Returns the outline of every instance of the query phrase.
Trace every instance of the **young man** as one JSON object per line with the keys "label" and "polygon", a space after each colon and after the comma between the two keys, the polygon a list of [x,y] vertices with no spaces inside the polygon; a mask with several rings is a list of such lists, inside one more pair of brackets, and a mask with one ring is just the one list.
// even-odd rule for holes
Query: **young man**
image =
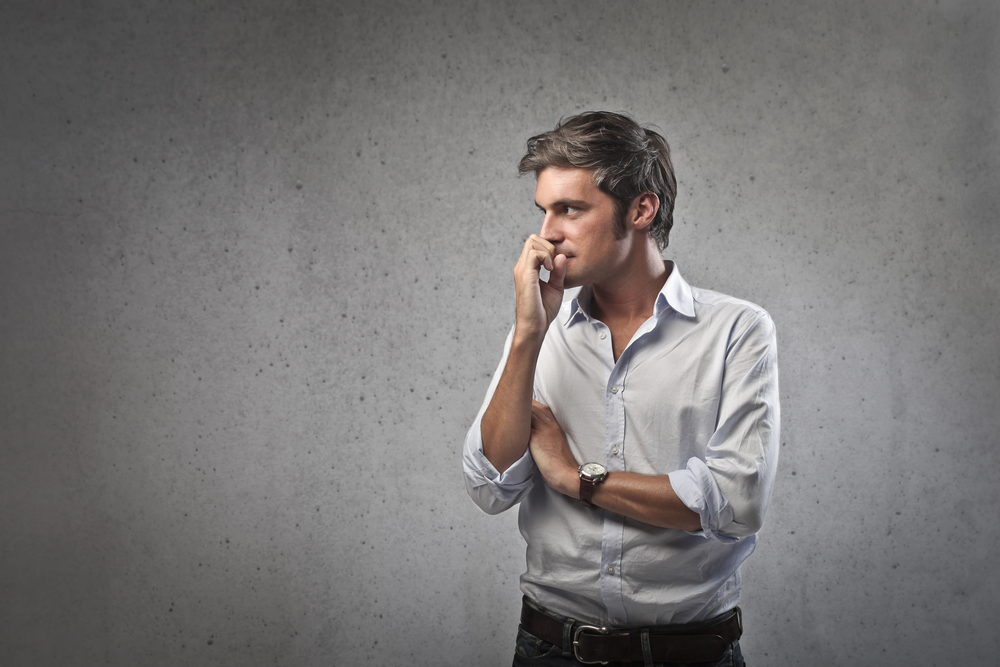
{"label": "young man", "polygon": [[[527,568],[520,581],[524,599],[514,665],[612,663],[742,665],[739,565],[753,552],[771,492],[778,455],[779,410],[774,326],[768,314],[755,304],[687,285],[673,262],[664,260],[677,186],[664,138],[619,114],[591,112],[563,120],[553,131],[530,138],[518,170],[536,175],[535,203],[544,215],[539,233],[528,237],[515,268],[516,320],[481,410],[465,441],[463,463],[469,494],[482,509],[493,514],[520,503],[520,528],[527,545]],[[576,297],[562,303],[565,288],[582,287]],[[547,283],[539,278],[542,266],[550,272]]]}

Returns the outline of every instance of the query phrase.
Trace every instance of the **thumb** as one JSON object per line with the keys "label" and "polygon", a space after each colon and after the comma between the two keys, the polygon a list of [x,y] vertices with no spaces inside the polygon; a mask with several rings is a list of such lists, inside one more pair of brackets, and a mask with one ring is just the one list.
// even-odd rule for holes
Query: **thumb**
{"label": "thumb", "polygon": [[555,256],[552,262],[553,267],[550,273],[548,284],[555,289],[563,290],[567,265],[567,259],[565,255],[560,254]]}

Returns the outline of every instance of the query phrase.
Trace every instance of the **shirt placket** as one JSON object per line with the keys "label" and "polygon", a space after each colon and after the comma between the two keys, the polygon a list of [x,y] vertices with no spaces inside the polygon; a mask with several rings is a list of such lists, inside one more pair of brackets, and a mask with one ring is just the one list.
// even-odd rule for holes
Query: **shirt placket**
{"label": "shirt placket", "polygon": [[[621,566],[623,545],[624,516],[605,510],[602,538],[602,551],[600,581],[602,598],[608,613],[608,621],[611,626],[622,626],[628,623],[627,614],[623,603]],[[605,424],[605,454],[606,466],[609,472],[624,471],[624,452],[625,418],[624,403],[625,379],[630,352],[626,350],[612,369],[605,390],[606,415]],[[607,353],[613,358],[609,336]]]}

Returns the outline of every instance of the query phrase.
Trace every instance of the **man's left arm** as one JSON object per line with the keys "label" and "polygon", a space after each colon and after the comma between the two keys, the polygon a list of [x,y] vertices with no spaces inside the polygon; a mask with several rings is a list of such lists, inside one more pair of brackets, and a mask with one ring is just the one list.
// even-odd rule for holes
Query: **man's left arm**
{"label": "man's left arm", "polygon": [[[707,446],[705,458],[691,458],[685,467],[666,475],[647,475],[625,472],[610,472],[604,482],[596,484],[591,503],[606,509],[655,526],[687,530],[729,541],[755,534],[762,525],[774,480],[778,453],[779,425],[778,389],[774,326],[768,314],[760,311],[732,343],[728,352],[717,426]],[[548,408],[537,402],[533,405],[530,449],[536,465],[549,485],[568,496],[579,498],[578,462],[573,457],[563,432]]]}
{"label": "man's left arm", "polygon": [[[621,471],[609,472],[604,481],[596,485],[591,501],[595,505],[625,516],[656,526],[696,531],[702,529],[699,515],[686,507],[674,491],[667,475],[645,475]],[[579,466],[570,449],[564,433],[548,407],[533,400],[529,446],[535,463],[548,485],[563,494],[579,499],[580,481],[578,470]]]}

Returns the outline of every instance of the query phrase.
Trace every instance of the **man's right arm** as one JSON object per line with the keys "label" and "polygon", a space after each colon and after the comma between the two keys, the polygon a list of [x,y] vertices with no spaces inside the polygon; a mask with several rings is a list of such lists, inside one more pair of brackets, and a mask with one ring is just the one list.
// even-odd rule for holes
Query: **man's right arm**
{"label": "man's right arm", "polygon": [[[546,331],[558,312],[561,305],[566,266],[566,256],[555,254],[554,246],[537,235],[531,235],[527,240],[514,270],[517,308],[516,322],[509,354],[501,377],[488,407],[482,417],[481,428],[484,455],[501,474],[524,455],[530,436],[534,376],[536,363]],[[550,271],[549,282],[540,281],[539,272],[543,266]]]}
{"label": "man's right arm", "polygon": [[499,382],[489,405],[482,418],[481,427],[484,455],[501,474],[523,456],[529,442],[531,421],[531,404],[533,393],[533,380],[540,344],[532,340],[519,340],[516,325],[510,351]]}

